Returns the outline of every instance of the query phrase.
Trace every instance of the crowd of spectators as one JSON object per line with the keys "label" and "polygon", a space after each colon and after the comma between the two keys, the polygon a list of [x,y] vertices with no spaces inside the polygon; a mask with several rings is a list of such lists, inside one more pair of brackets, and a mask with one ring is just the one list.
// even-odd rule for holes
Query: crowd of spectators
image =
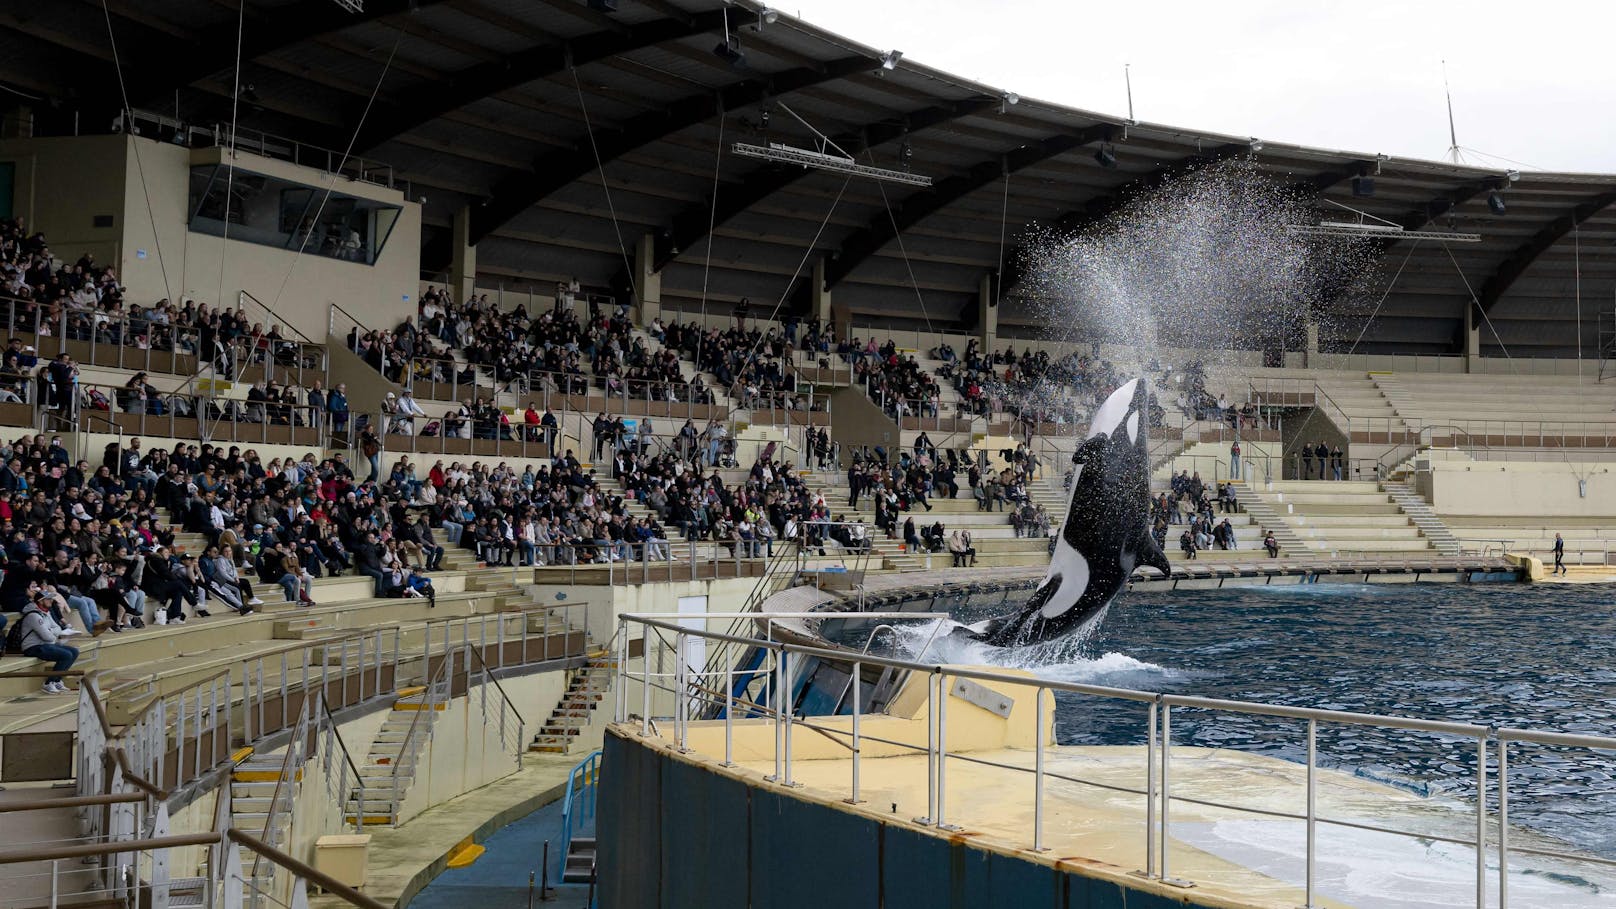
{"label": "crowd of spectators", "polygon": [[[792,365],[792,339],[798,325],[794,321],[781,328],[748,329],[743,315],[738,317],[736,326],[728,329],[704,328],[695,321],[663,323],[656,318],[647,331],[662,344],[665,351],[673,351],[686,357],[701,370],[712,375],[742,409],[806,410],[823,406],[818,401],[811,405],[799,392],[797,374]],[[812,324],[810,333],[817,338],[819,329]]]}
{"label": "crowd of spectators", "polygon": [[902,354],[892,339],[880,344],[872,337],[863,343],[857,338],[848,339],[838,344],[837,353],[852,365],[854,379],[887,414],[897,419],[909,416],[937,417],[939,413],[940,391],[937,380],[922,368],[913,356]]}

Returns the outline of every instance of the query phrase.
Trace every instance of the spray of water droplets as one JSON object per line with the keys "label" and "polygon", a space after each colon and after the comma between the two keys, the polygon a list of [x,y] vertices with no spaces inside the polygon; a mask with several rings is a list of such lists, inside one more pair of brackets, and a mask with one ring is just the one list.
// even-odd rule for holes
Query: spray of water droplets
{"label": "spray of water droplets", "polygon": [[1171,347],[1207,351],[1204,359],[1219,360],[1218,352],[1300,348],[1307,320],[1361,284],[1378,252],[1363,240],[1316,239],[1297,232],[1293,227],[1319,221],[1311,199],[1280,178],[1262,172],[1253,161],[1236,159],[1189,170],[1137,195],[1107,217],[1076,234],[1041,233],[1025,243],[1023,291],[1054,340],[1126,345],[1142,365]]}

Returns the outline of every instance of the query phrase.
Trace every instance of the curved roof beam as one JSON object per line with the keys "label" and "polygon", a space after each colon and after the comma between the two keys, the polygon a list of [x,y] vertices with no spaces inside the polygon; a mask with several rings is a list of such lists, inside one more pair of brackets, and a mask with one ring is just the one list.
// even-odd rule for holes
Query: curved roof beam
{"label": "curved roof beam", "polygon": [[682,18],[665,18],[527,48],[500,59],[479,64],[449,75],[440,83],[429,85],[415,93],[408,105],[390,105],[372,114],[359,134],[355,147],[367,151],[443,116],[485,98],[578,66],[723,28],[725,11],[718,9]]}
{"label": "curved roof beam", "polygon": [[[716,206],[710,198],[699,204],[689,206],[675,215],[669,237],[659,237],[655,268],[660,271],[699,243],[715,229],[776,193],[784,190],[811,172],[805,168],[765,166],[751,172],[739,184],[719,185]],[[1001,103],[999,98],[986,96],[962,100],[917,111],[898,119],[885,119],[846,132],[832,138],[832,143],[853,154],[902,138],[906,135],[989,110]]]}
{"label": "curved roof beam", "polygon": [[[1056,220],[1054,227],[1058,233],[1078,233],[1101,221],[1121,208],[1137,194],[1149,191],[1192,169],[1229,158],[1251,153],[1250,143],[1230,143],[1205,152],[1185,157],[1127,183],[1107,195],[1095,198],[1080,208],[1065,213]],[[1006,255],[1002,268],[1004,273],[1000,286],[1001,295],[1017,287],[1024,276],[1023,262],[1026,252],[1025,247],[1019,244]]]}
{"label": "curved roof beam", "polygon": [[1571,212],[1552,221],[1537,233],[1498,266],[1479,291],[1478,302],[1483,312],[1490,312],[1499,301],[1540,256],[1583,223],[1616,203],[1616,191],[1610,191],[1594,197],[1576,206]]}
{"label": "curved roof beam", "polygon": [[593,136],[576,143],[574,149],[551,152],[535,161],[532,171],[502,179],[491,192],[488,202],[474,210],[469,241],[475,244],[538,202],[594,170],[601,165],[708,120],[725,111],[881,67],[880,59],[856,55],[809,67],[803,67],[760,76],[675,101],[658,110],[636,117],[620,127],[603,127],[595,130]]}
{"label": "curved roof beam", "polygon": [[1057,135],[1021,147],[1001,156],[974,165],[967,174],[950,177],[901,201],[889,212],[884,210],[867,225],[847,238],[827,264],[825,279],[826,290],[833,288],[903,232],[966,196],[1014,173],[1104,138],[1111,133],[1113,126],[1100,125],[1083,129],[1073,134]]}
{"label": "curved roof beam", "polygon": [[[172,103],[173,92],[235,65],[238,26],[232,14],[227,21],[201,31],[189,40],[169,46],[167,42],[147,45],[147,51],[124,63],[124,69],[129,81],[128,92],[131,103],[137,106],[156,99]],[[242,60],[251,60],[295,44],[375,20],[443,3],[446,0],[366,0],[363,12],[348,12],[330,0],[301,0],[275,10],[273,14],[249,23],[242,37]]]}

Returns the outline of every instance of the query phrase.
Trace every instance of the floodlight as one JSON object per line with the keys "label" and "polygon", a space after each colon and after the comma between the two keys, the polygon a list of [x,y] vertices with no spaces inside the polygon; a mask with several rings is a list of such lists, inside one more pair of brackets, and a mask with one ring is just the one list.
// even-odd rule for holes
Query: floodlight
{"label": "floodlight", "polygon": [[732,153],[740,156],[814,168],[848,175],[865,177],[881,181],[920,186],[932,186],[932,179],[928,176],[858,164],[852,157],[842,157],[776,143],[765,147],[744,143],[735,143],[732,147]]}
{"label": "floodlight", "polygon": [[891,71],[895,68],[903,56],[903,51],[893,49],[889,51],[881,57],[881,66],[883,70]]}
{"label": "floodlight", "polygon": [[1009,106],[1013,106],[1018,104],[1020,100],[1019,95],[1013,92],[1005,91],[1001,97],[1001,105],[999,111],[1002,114],[1006,113]]}
{"label": "floodlight", "polygon": [[1496,191],[1490,193],[1487,200],[1488,207],[1494,215],[1503,215],[1506,211],[1506,204],[1502,195]]}

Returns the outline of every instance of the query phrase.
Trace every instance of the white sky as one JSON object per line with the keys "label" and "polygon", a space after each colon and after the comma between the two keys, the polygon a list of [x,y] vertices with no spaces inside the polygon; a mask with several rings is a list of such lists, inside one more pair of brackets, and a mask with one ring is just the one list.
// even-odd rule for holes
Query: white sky
{"label": "white sky", "polygon": [[1493,0],[1087,0],[782,0],[777,8],[876,48],[897,48],[914,61],[1037,99],[1113,115],[1126,115],[1123,64],[1131,64],[1135,116],[1143,121],[1370,154],[1442,159],[1449,146],[1441,61],[1446,60],[1459,141],[1468,163],[1499,168],[1616,172],[1616,65],[1607,49],[1616,37],[1616,1],[1537,0],[1534,4]]}

